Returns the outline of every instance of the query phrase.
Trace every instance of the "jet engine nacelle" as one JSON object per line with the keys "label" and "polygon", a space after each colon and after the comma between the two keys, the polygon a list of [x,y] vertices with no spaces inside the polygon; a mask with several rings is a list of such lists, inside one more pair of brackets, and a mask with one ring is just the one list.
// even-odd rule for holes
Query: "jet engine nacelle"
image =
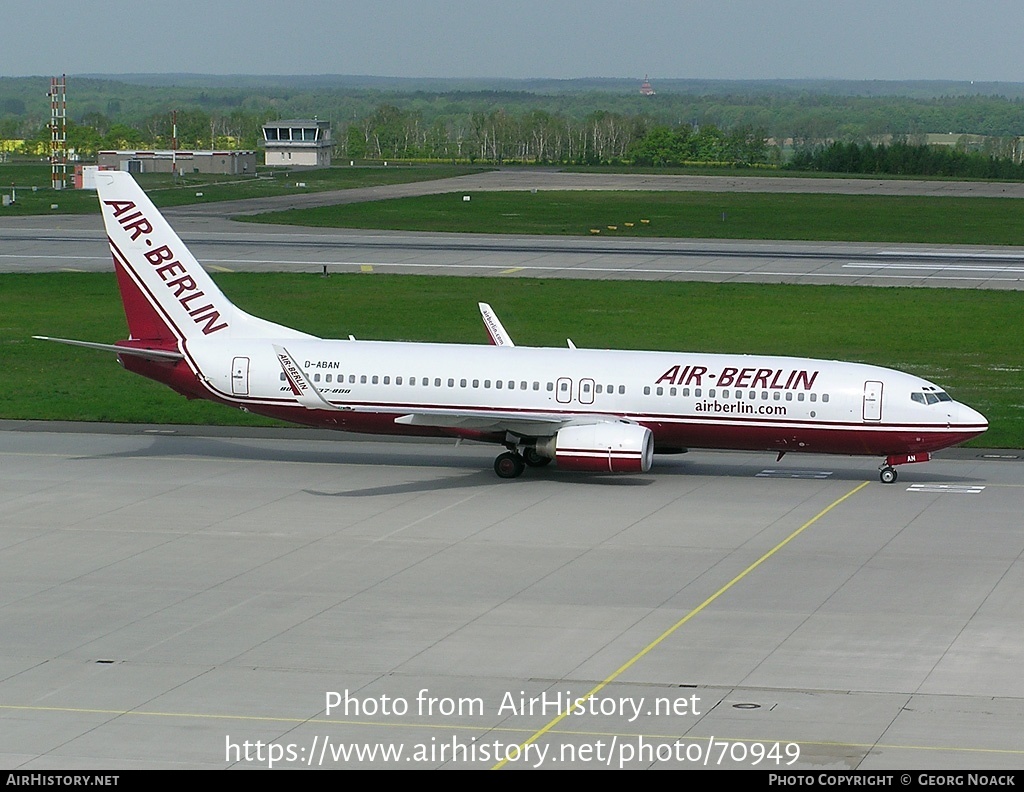
{"label": "jet engine nacelle", "polygon": [[577,471],[631,473],[646,472],[651,468],[654,447],[653,434],[648,428],[636,424],[609,422],[565,427],[552,437],[539,442],[536,447],[538,454],[554,459],[560,469]]}

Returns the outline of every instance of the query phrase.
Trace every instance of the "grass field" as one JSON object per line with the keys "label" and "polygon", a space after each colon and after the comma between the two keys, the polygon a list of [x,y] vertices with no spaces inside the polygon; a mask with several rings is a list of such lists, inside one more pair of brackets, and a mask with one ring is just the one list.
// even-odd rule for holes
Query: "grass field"
{"label": "grass field", "polygon": [[[579,346],[779,354],[869,362],[922,375],[949,389],[953,396],[986,413],[992,429],[973,443],[980,446],[1024,448],[1024,377],[1020,341],[1024,334],[1024,292],[830,286],[487,279],[378,275],[235,274],[215,276],[230,299],[257,315],[325,337],[482,343],[486,340],[475,302],[490,301],[518,344],[563,346],[568,336]],[[271,422],[207,402],[188,402],[164,387],[123,371],[109,354],[32,340],[31,335],[48,335],[111,343],[127,335],[113,274],[62,273],[0,276],[0,356],[5,368],[0,384],[0,418],[267,425]]]}
{"label": "grass field", "polygon": [[602,236],[910,242],[945,244],[1024,245],[1024,199],[863,196],[810,194],[542,191],[534,194],[523,192],[479,192],[464,202],[462,193],[437,195],[271,213],[245,219],[250,221],[315,226],[454,232],[590,235],[596,229]]}
{"label": "grass field", "polygon": [[[260,178],[193,174],[176,181],[168,174],[141,174],[136,177],[157,206],[169,206],[323,191],[440,179],[481,172],[488,169],[465,166],[377,166],[357,167],[340,166],[331,168],[290,172],[260,168]],[[48,164],[38,163],[0,163],[0,193],[11,194],[11,184],[15,185],[16,203],[0,209],[0,215],[73,214],[99,213],[95,192],[70,189],[55,191],[50,186],[50,169]],[[295,187],[300,181],[305,187]]]}

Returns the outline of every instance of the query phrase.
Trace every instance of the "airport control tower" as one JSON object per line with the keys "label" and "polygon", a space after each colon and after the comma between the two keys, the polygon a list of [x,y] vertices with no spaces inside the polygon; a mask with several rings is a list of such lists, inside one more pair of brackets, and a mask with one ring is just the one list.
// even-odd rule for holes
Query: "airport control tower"
{"label": "airport control tower", "polygon": [[263,140],[261,144],[265,149],[265,164],[275,166],[330,167],[332,146],[330,123],[326,121],[320,121],[314,118],[271,121],[263,125]]}

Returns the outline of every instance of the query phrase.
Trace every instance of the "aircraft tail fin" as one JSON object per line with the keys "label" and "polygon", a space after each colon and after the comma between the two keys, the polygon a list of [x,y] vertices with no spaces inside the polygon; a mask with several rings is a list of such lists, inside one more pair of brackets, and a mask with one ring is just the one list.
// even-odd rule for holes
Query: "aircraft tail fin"
{"label": "aircraft tail fin", "polygon": [[168,346],[208,338],[311,338],[307,334],[251,316],[232,304],[198,262],[130,174],[118,171],[99,171],[96,177],[97,190],[131,338]]}

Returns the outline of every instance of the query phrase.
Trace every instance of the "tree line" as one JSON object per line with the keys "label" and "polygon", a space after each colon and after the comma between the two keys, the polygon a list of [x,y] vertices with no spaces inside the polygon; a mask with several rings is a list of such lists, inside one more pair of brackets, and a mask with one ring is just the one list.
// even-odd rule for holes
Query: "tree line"
{"label": "tree line", "polygon": [[1002,156],[997,156],[991,151],[971,151],[961,147],[915,144],[905,141],[876,145],[870,143],[836,142],[827,145],[806,147],[796,151],[787,167],[797,170],[817,171],[833,173],[902,175],[951,177],[975,179],[997,179],[1024,180],[1024,164],[1019,162],[1020,152],[1015,138],[1009,152],[1002,147]]}
{"label": "tree line", "polygon": [[[667,166],[704,162],[753,164],[779,160],[764,133],[745,126],[725,131],[712,124],[666,126],[647,116],[597,111],[581,119],[536,109],[517,114],[500,109],[427,119],[423,112],[385,104],[333,131],[336,156],[354,159],[550,164],[629,164]],[[115,122],[104,114],[95,111],[67,124],[67,144],[81,156],[92,157],[99,151],[112,149],[171,148],[174,138],[170,113],[156,113],[135,124]],[[275,117],[238,109],[223,115],[196,109],[176,113],[177,145],[179,149],[255,149],[262,136],[262,123]],[[49,150],[50,132],[45,123],[24,136],[23,152],[41,154]],[[0,139],[16,131],[0,122]]]}
{"label": "tree line", "polygon": [[674,128],[654,123],[650,117],[598,111],[581,120],[537,110],[517,115],[501,110],[427,122],[421,112],[384,104],[371,115],[350,124],[345,134],[343,154],[351,158],[452,160],[495,163],[514,162],[544,164],[596,164],[681,165],[688,162],[745,163],[766,163],[772,157],[766,135],[746,127],[724,132],[713,125],[696,127],[687,123]]}
{"label": "tree line", "polygon": [[[428,81],[333,77],[217,77],[206,75],[126,76],[115,80],[70,76],[68,82],[68,120],[100,129],[102,120],[145,130],[157,119],[168,117],[170,109],[207,116],[199,125],[208,131],[195,139],[209,140],[209,119],[235,127],[226,133],[253,147],[263,120],[312,117],[330,120],[339,135],[385,106],[419,114],[421,125],[465,125],[467,119],[499,113],[521,120],[535,112],[581,125],[600,112],[629,119],[642,118],[651,126],[763,130],[769,138],[807,144],[835,140],[866,142],[886,135],[909,136],[927,133],[949,133],[1012,137],[1024,134],[1024,84],[979,85],[951,83],[923,83],[779,81],[708,81],[654,80],[657,96],[639,96],[639,80],[543,81]],[[31,138],[49,122],[48,79],[0,77],[0,138]]]}

